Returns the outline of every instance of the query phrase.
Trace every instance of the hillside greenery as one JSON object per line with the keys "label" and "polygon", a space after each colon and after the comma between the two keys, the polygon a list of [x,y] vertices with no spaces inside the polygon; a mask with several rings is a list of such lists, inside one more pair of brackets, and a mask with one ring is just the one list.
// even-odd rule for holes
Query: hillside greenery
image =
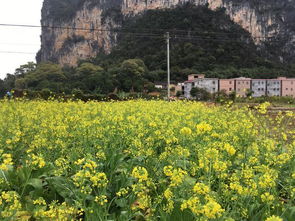
{"label": "hillside greenery", "polygon": [[[78,67],[74,68],[67,67],[61,68],[58,64],[48,63],[41,63],[37,65],[30,63],[23,65],[13,74],[8,75],[4,81],[0,81],[1,96],[8,90],[14,89],[38,91],[49,90],[54,92],[70,94],[74,92],[93,94],[107,94],[115,92],[150,92],[154,90],[153,83],[166,80],[166,68],[167,64],[166,57],[166,43],[165,34],[169,30],[171,38],[171,79],[175,82],[181,82],[186,80],[189,73],[204,73],[207,77],[229,78],[242,76],[256,78],[274,78],[278,76],[295,77],[295,64],[284,65],[275,60],[271,60],[265,51],[255,45],[249,33],[230,20],[223,9],[213,11],[204,6],[195,6],[188,4],[173,9],[151,10],[134,18],[125,18],[122,27],[123,32],[118,37],[118,43],[110,54],[98,54],[96,58],[86,61],[80,61]],[[134,33],[146,33],[139,35]],[[67,42],[69,46],[72,42]]]}
{"label": "hillside greenery", "polygon": [[[93,61],[104,67],[120,62],[125,59],[135,58],[139,58],[143,60],[147,67],[153,74],[158,73],[155,80],[163,80],[167,76],[162,74],[166,67],[166,44],[164,36],[169,29],[171,37],[171,56],[172,78],[177,81],[182,81],[186,79],[188,73],[197,73],[202,72],[209,76],[222,78],[237,77],[242,75],[246,77],[272,78],[281,75],[290,75],[289,67],[284,66],[277,61],[271,60],[265,50],[259,49],[254,43],[249,33],[233,22],[230,19],[225,13],[224,9],[213,11],[205,6],[196,6],[189,4],[174,9],[150,10],[134,19],[127,19],[123,24],[124,33],[119,36],[119,41],[118,46],[114,49],[110,55],[100,55]],[[146,32],[146,35],[162,35],[164,38],[147,37],[134,35],[133,32]]]}

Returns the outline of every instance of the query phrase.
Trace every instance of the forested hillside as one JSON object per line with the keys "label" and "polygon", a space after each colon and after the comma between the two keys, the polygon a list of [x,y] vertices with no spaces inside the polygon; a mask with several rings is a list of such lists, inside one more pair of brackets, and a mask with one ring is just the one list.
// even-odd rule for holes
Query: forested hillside
{"label": "forested hillside", "polygon": [[[241,75],[252,77],[275,77],[279,75],[285,75],[292,76],[293,72],[289,71],[291,67],[284,66],[267,54],[267,48],[262,48],[255,45],[249,33],[233,22],[225,14],[223,9],[213,11],[204,6],[196,6],[189,4],[174,9],[152,10],[148,11],[144,14],[125,21],[122,27],[123,32],[119,37],[118,44],[109,55],[100,54],[94,62],[106,68],[110,67],[110,64],[115,64],[129,58],[139,58],[144,61],[149,70],[153,72],[153,77],[157,80],[162,80],[167,75],[161,75],[166,68],[166,31],[170,30],[171,42],[171,57],[172,73],[173,79],[180,81],[185,80],[188,73],[197,73],[201,72],[205,73],[209,76],[223,78],[236,77]],[[145,33],[137,36],[134,32]]]}

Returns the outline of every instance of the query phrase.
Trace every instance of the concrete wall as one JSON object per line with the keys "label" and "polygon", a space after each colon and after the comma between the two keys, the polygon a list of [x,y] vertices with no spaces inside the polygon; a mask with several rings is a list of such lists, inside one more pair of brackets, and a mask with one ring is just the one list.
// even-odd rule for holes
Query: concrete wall
{"label": "concrete wall", "polygon": [[193,82],[185,82],[184,85],[184,97],[188,99],[192,98],[190,92],[193,87]]}
{"label": "concrete wall", "polygon": [[205,78],[203,79],[197,79],[194,81],[194,85],[192,86],[200,88],[207,90],[210,93],[212,94],[218,92],[219,86],[219,80],[217,79],[213,79]]}
{"label": "concrete wall", "polygon": [[251,89],[253,93],[252,97],[259,97],[264,96],[266,95],[267,83],[266,83],[267,81],[263,79],[252,79],[252,82]]}
{"label": "concrete wall", "polygon": [[267,96],[281,96],[281,81],[279,80],[274,79],[270,79],[268,80],[267,81]]}

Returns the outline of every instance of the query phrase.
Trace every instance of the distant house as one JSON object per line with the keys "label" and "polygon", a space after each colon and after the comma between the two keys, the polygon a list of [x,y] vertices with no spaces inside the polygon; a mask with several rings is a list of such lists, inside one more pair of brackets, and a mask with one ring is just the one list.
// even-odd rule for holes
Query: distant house
{"label": "distant house", "polygon": [[219,82],[219,89],[220,91],[224,91],[225,93],[229,94],[235,91],[235,79],[220,79]]}
{"label": "distant house", "polygon": [[189,99],[191,98],[191,94],[190,93],[192,88],[196,87],[199,88],[204,89],[210,93],[214,93],[219,91],[219,80],[216,78],[205,78],[205,75],[201,74],[193,74],[188,76],[188,81],[184,82],[184,96]]}
{"label": "distant house", "polygon": [[269,96],[281,96],[282,91],[281,88],[281,80],[277,79],[267,79],[266,91],[266,95]]}
{"label": "distant house", "polygon": [[265,79],[252,79],[251,89],[253,93],[252,95],[253,97],[257,97],[266,96],[267,92],[267,80]]}
{"label": "distant house", "polygon": [[184,95],[184,83],[178,83],[175,89],[175,93],[177,96],[178,91],[181,95]]}
{"label": "distant house", "polygon": [[155,82],[155,88],[160,89],[167,89],[167,84],[169,83],[165,82]]}
{"label": "distant house", "polygon": [[[172,81],[170,84],[171,95],[174,96],[175,96],[178,90],[181,90],[181,92],[183,88],[181,87],[183,86],[178,86],[178,84],[176,84],[176,83]],[[155,82],[154,85],[155,83],[155,88],[162,90],[167,90],[168,86],[167,87],[168,83],[169,82]]]}
{"label": "distant house", "polygon": [[277,79],[281,80],[281,84],[282,92],[281,91],[282,96],[290,96],[295,98],[295,78],[289,78],[281,77]]}
{"label": "distant house", "polygon": [[235,90],[238,96],[242,97],[246,97],[247,91],[250,91],[251,89],[251,78],[239,77],[241,78],[235,78]]}

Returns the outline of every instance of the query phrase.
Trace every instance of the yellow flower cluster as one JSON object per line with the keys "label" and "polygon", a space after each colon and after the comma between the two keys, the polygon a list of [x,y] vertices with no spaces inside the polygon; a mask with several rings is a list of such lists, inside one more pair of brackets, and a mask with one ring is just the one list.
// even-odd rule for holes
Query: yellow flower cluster
{"label": "yellow flower cluster", "polygon": [[90,160],[80,159],[75,162],[76,165],[81,165],[82,169],[77,172],[73,177],[74,184],[78,187],[81,188],[81,192],[85,194],[91,194],[93,190],[94,187],[102,188],[106,187],[108,183],[108,180],[106,174],[102,172],[99,172],[95,169],[97,169],[97,165],[94,161]]}
{"label": "yellow flower cluster", "polygon": [[69,221],[74,219],[79,213],[79,211],[75,208],[70,206],[65,203],[60,204],[55,201],[54,201],[46,208],[45,206],[38,209],[34,212],[34,217],[38,219],[39,220],[43,220],[62,221]]}
{"label": "yellow flower cluster", "polygon": [[132,172],[132,175],[133,177],[138,179],[140,183],[141,182],[149,180],[148,179],[148,174],[147,170],[143,167],[135,167]]}
{"label": "yellow flower cluster", "polygon": [[187,175],[187,172],[181,169],[182,168],[175,169],[171,166],[165,166],[164,169],[164,174],[169,177],[170,177],[171,182],[170,185],[172,187],[180,185],[183,182],[185,175]]}
{"label": "yellow flower cluster", "polygon": [[[5,171],[9,169],[10,168],[8,167],[13,165],[12,155],[10,154],[2,154],[2,156],[1,156],[3,160],[1,164],[0,165],[0,170],[1,170]],[[0,153],[1,155],[1,151]]]}
{"label": "yellow flower cluster", "polygon": [[102,206],[106,204],[108,201],[107,196],[103,195],[99,196],[96,196],[95,198],[95,202],[96,202],[100,205]]}
{"label": "yellow flower cluster", "polygon": [[212,200],[213,201],[209,201],[206,205],[205,204],[202,211],[205,216],[210,219],[215,219],[221,216],[222,214],[225,210],[221,208],[221,206],[216,202]]}
{"label": "yellow flower cluster", "polygon": [[200,124],[196,125],[197,133],[200,134],[204,134],[208,132],[211,132],[213,128],[211,125],[205,122],[201,122]]}
{"label": "yellow flower cluster", "polygon": [[129,190],[129,188],[122,188],[115,194],[119,197],[122,197],[128,194]]}
{"label": "yellow flower cluster", "polygon": [[10,192],[2,192],[0,196],[0,209],[2,208],[2,210],[0,210],[0,219],[1,217],[5,219],[6,218],[11,218],[16,212],[21,210],[22,206],[20,202],[20,201],[19,197],[17,193],[13,191],[8,191]]}
{"label": "yellow flower cluster", "polygon": [[225,211],[218,203],[211,199],[204,205],[202,205],[199,198],[195,196],[185,201],[181,204],[181,210],[190,209],[194,214],[198,216],[203,215],[207,218],[210,219],[215,219],[221,217],[223,212]]}
{"label": "yellow flower cluster", "polygon": [[204,195],[209,193],[210,191],[210,187],[209,187],[206,185],[202,183],[199,183],[195,184],[195,185],[193,189],[194,192],[198,194]]}
{"label": "yellow flower cluster", "polygon": [[31,164],[36,167],[39,168],[43,168],[46,164],[46,163],[42,157],[41,156],[37,156],[33,154],[30,156],[31,160]]}
{"label": "yellow flower cluster", "polygon": [[267,192],[263,194],[262,193],[261,198],[262,202],[269,204],[270,204],[274,201],[275,197],[269,193]]}
{"label": "yellow flower cluster", "polygon": [[191,135],[192,134],[192,130],[190,128],[186,127],[185,127],[181,129],[180,132],[182,135]]}
{"label": "yellow flower cluster", "polygon": [[257,106],[256,109],[257,109],[259,113],[264,114],[266,114],[269,107],[270,106],[272,105],[268,102],[264,102],[266,103],[263,103]]}
{"label": "yellow flower cluster", "polygon": [[266,221],[283,221],[283,219],[277,216],[274,215],[266,219]]}

